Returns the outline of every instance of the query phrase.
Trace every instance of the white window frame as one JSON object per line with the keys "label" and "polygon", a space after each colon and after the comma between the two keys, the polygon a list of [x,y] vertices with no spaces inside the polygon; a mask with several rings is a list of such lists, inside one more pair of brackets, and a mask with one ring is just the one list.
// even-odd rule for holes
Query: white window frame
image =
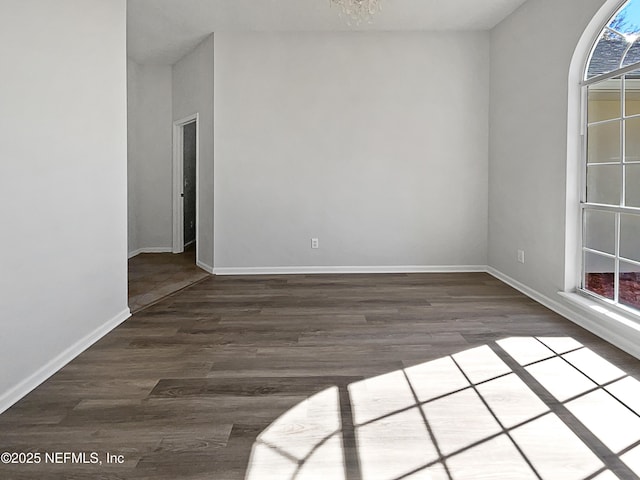
{"label": "white window frame", "polygon": [[[626,74],[640,70],[640,61],[610,72],[581,81],[582,106],[581,127],[582,143],[581,166],[580,221],[580,280],[577,290],[581,293],[597,300],[628,314],[632,314],[640,319],[640,308],[635,308],[619,303],[620,297],[620,261],[640,267],[640,262],[620,256],[620,224],[621,215],[626,213],[640,216],[640,208],[626,206],[626,166],[640,164],[640,160],[626,161],[625,143],[626,139],[625,122],[630,119],[640,118],[640,114],[631,115],[627,116],[625,110],[626,98]],[[596,163],[588,164],[588,126],[617,122],[621,124],[620,142],[620,158],[619,162],[621,179],[620,198],[619,205],[600,204],[587,201],[587,166],[610,165],[616,165],[616,162]],[[620,116],[616,118],[588,123],[588,92],[590,86],[620,77]],[[615,254],[604,252],[586,247],[586,226],[585,217],[587,211],[602,211],[615,213]],[[586,289],[586,256],[589,252],[614,260],[614,298],[610,299]],[[585,66],[584,78],[586,78],[588,70],[595,47],[601,36],[601,32],[609,28],[605,26],[597,37]],[[624,62],[624,54],[620,62]]]}

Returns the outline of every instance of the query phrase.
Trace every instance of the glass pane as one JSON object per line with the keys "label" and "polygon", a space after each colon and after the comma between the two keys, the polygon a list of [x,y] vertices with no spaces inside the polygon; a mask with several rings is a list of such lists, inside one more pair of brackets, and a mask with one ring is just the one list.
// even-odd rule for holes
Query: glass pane
{"label": "glass pane", "polygon": [[640,62],[640,43],[637,39],[629,50],[626,55],[623,61],[623,67],[624,67]]}
{"label": "glass pane", "polygon": [[640,71],[635,71],[625,76],[625,115],[628,116],[640,114]]}
{"label": "glass pane", "polygon": [[591,78],[595,76],[613,71],[619,68],[624,54],[627,47],[627,41],[623,36],[609,30],[605,29],[602,34],[593,52],[587,74],[587,78]]}
{"label": "glass pane", "polygon": [[589,123],[618,118],[621,117],[621,78],[615,78],[596,83],[588,87],[588,121]]}
{"label": "glass pane", "polygon": [[640,164],[632,164],[626,166],[625,170],[626,192],[625,198],[626,206],[635,207],[640,207]]}
{"label": "glass pane", "polygon": [[640,117],[625,120],[625,161],[627,162],[640,161]]}
{"label": "glass pane", "polygon": [[615,237],[616,225],[615,221],[616,217],[615,213],[592,210],[585,210],[585,223],[586,231],[585,246],[592,249],[601,251],[606,253],[615,254]]}
{"label": "glass pane", "polygon": [[613,29],[626,35],[634,35],[640,32],[640,17],[640,6],[638,2],[633,0],[626,3],[625,7],[612,19],[608,26]]}
{"label": "glass pane", "polygon": [[621,192],[621,178],[620,165],[598,165],[587,167],[587,202],[592,203],[608,204],[613,205],[619,205]]}
{"label": "glass pane", "polygon": [[620,145],[621,141],[620,134],[621,121],[614,121],[600,124],[592,125],[588,126],[588,163],[597,163],[620,162]]}
{"label": "glass pane", "polygon": [[589,291],[610,299],[614,299],[614,281],[615,263],[614,259],[606,257],[589,252],[585,252],[585,269],[584,288]]}
{"label": "glass pane", "polygon": [[640,308],[640,266],[621,261],[620,263],[619,284],[619,303],[635,308]]}
{"label": "glass pane", "polygon": [[622,214],[620,221],[620,256],[635,261],[640,261],[640,216],[627,214]]}

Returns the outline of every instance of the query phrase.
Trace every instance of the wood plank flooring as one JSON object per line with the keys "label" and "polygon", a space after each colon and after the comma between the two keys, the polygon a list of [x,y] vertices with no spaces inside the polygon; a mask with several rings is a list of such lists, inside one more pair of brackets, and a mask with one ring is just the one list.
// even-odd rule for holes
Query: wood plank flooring
{"label": "wood plank flooring", "polygon": [[156,302],[166,296],[207,277],[208,273],[196,266],[196,258],[195,243],[181,254],[163,253],[142,253],[128,260],[128,281],[129,309],[134,313]]}
{"label": "wood plank flooring", "polygon": [[[0,464],[0,479],[297,480],[541,479],[576,480],[637,479],[640,468],[640,362],[562,318],[485,273],[466,274],[423,274],[209,277],[141,311],[97,343],[0,417],[0,453],[37,452],[43,456],[40,464]],[[103,463],[44,462],[44,454],[54,452],[96,452]],[[106,453],[122,455],[123,463],[106,463]]]}

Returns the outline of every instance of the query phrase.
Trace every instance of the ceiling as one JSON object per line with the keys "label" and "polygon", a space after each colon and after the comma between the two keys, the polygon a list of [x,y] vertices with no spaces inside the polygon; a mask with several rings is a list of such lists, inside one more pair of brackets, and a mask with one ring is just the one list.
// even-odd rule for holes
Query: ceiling
{"label": "ceiling", "polygon": [[492,28],[526,0],[383,0],[383,11],[377,14],[372,23],[356,27],[347,25],[345,19],[338,16],[339,9],[331,5],[329,0],[128,0],[128,54],[135,62],[173,64],[192,49],[211,32],[230,31],[345,31],[353,30],[382,31],[442,31],[487,30]]}

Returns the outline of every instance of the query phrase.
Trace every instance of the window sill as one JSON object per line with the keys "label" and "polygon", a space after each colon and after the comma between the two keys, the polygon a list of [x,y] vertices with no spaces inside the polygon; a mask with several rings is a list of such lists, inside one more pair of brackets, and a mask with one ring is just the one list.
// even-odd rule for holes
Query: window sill
{"label": "window sill", "polygon": [[605,322],[609,322],[613,321],[628,328],[635,330],[636,332],[640,332],[640,315],[607,303],[590,298],[588,296],[575,292],[562,292],[557,292],[561,297],[597,319]]}

